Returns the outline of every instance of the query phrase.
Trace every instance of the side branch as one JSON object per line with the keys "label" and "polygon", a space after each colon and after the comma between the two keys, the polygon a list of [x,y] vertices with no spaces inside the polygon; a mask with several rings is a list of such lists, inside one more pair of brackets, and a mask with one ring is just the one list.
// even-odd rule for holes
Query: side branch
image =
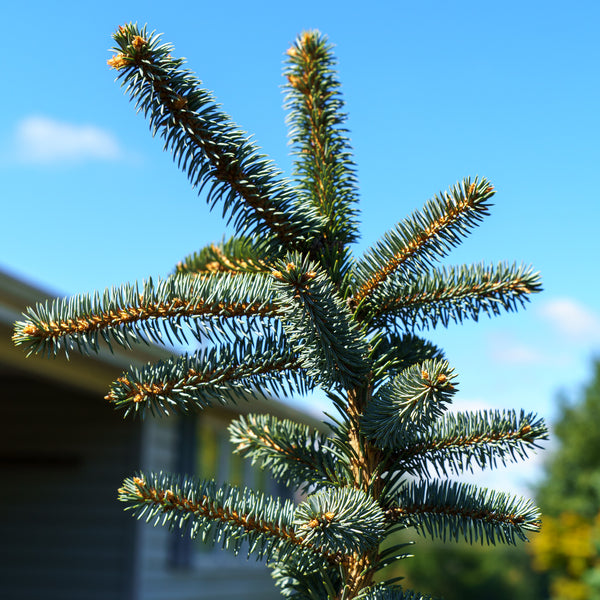
{"label": "side branch", "polygon": [[418,533],[434,538],[457,540],[461,537],[470,543],[478,541],[495,544],[496,540],[508,544],[516,544],[517,539],[527,541],[526,531],[540,531],[540,511],[529,501],[493,491],[479,489],[472,485],[446,481],[431,481],[427,483],[409,483],[399,493],[397,505],[386,510],[386,518],[389,523],[399,522],[414,527]]}
{"label": "side branch", "polygon": [[218,487],[212,482],[182,481],[171,476],[151,474],[147,477],[142,475],[126,479],[119,491],[119,500],[129,503],[136,516],[168,523],[171,528],[190,528],[192,538],[200,535],[205,542],[214,543],[222,537],[226,547],[237,554],[245,540],[250,542],[250,553],[256,553],[259,558],[270,559],[276,552],[279,559],[293,554],[317,556],[331,564],[339,564],[344,556],[329,552],[299,535],[292,523],[294,511],[293,503],[287,502],[282,505],[279,501],[251,491],[228,486]]}
{"label": "side branch", "polygon": [[[151,402],[155,398],[172,398],[179,389],[184,393],[189,389],[190,391],[211,383],[231,382],[236,380],[243,379],[253,376],[299,368],[298,364],[282,358],[279,362],[254,367],[250,365],[228,365],[207,373],[202,373],[191,367],[184,369],[181,375],[165,381],[151,383],[147,382],[130,380],[126,375],[119,378],[105,399],[118,405],[122,404]],[[156,373],[157,367],[153,365],[153,373]]]}
{"label": "side branch", "polygon": [[305,393],[311,385],[293,352],[276,347],[277,341],[268,336],[251,342],[241,341],[232,346],[226,345],[199,351],[195,355],[175,358],[148,365],[142,369],[131,369],[114,382],[106,399],[129,412],[144,414],[148,408],[152,414],[168,415],[174,412],[188,413],[203,409],[215,402],[224,403],[228,402],[235,403],[246,395],[251,395],[259,389],[259,393],[286,394],[293,392]]}
{"label": "side branch", "polygon": [[395,507],[387,510],[385,514],[387,522],[395,522],[403,520],[410,520],[414,516],[425,516],[438,515],[446,517],[458,518],[473,520],[480,520],[495,524],[508,524],[516,527],[525,524],[525,517],[511,514],[500,514],[496,510],[474,509],[464,509],[451,505],[444,506],[413,506],[408,508],[402,507]]}
{"label": "side branch", "polygon": [[209,184],[208,202],[212,205],[219,201],[224,202],[224,211],[234,217],[237,229],[252,229],[255,234],[274,235],[278,245],[291,250],[311,240],[320,231],[320,221],[308,211],[295,205],[295,194],[271,163],[248,139],[219,108],[211,94],[200,87],[200,82],[188,71],[181,68],[183,61],[170,56],[171,47],[161,43],[158,36],[150,35],[133,25],[126,25],[114,35],[118,54],[108,63],[119,71],[131,96],[150,119],[153,131],[159,131],[181,167],[186,171],[191,182],[201,188]]}
{"label": "side branch", "polygon": [[248,513],[241,513],[231,508],[222,506],[213,502],[205,495],[197,499],[191,499],[185,496],[174,493],[171,489],[159,490],[152,486],[148,486],[143,478],[136,477],[124,481],[123,487],[119,491],[119,497],[120,501],[139,500],[160,507],[163,512],[176,511],[182,511],[201,515],[206,518],[232,524],[248,531],[252,531],[276,537],[300,546],[304,540],[296,534],[293,527],[285,524],[279,525]]}
{"label": "side branch", "polygon": [[213,243],[186,257],[176,265],[177,273],[189,273],[204,276],[211,276],[217,273],[231,273],[231,274],[268,272],[267,255],[263,248],[257,248],[248,239],[232,237],[226,241],[217,244]]}
{"label": "side branch", "polygon": [[66,351],[76,348],[82,352],[98,351],[100,335],[109,346],[112,341],[129,348],[132,341],[147,341],[146,337],[161,342],[160,323],[169,338],[168,327],[179,342],[182,334],[180,322],[195,323],[198,328],[203,320],[223,320],[244,317],[275,317],[279,311],[273,304],[268,278],[255,275],[240,275],[235,278],[226,274],[208,279],[179,275],[160,281],[155,286],[151,280],[140,285],[125,285],[115,290],[106,290],[103,295],[83,295],[38,305],[25,313],[26,320],[15,323],[14,343],[24,348],[29,354],[44,352],[55,354],[64,346]]}
{"label": "side branch", "polygon": [[472,470],[474,465],[480,468],[492,468],[527,458],[528,454],[539,447],[539,442],[548,439],[548,430],[543,420],[532,413],[525,414],[522,410],[518,416],[514,411],[482,411],[473,413],[446,414],[425,431],[405,440],[403,446],[394,455],[395,465],[405,472],[427,476],[432,469],[437,474],[446,476],[449,472],[458,474],[468,470]]}
{"label": "side branch", "polygon": [[417,213],[397,225],[395,229],[387,233],[383,240],[366,252],[357,266],[360,286],[353,299],[353,303],[356,308],[393,274],[398,272],[409,273],[419,273],[432,264],[433,260],[445,256],[451,247],[456,246],[467,233],[487,214],[490,205],[489,200],[494,194],[493,186],[484,178],[472,181],[468,178],[439,197],[435,197],[426,204],[422,213]]}
{"label": "side branch", "polygon": [[443,414],[456,391],[456,376],[445,360],[428,360],[404,370],[376,393],[364,412],[361,424],[362,433],[368,437],[379,447],[392,449],[405,446],[407,438],[411,437],[413,433],[428,426]]}
{"label": "side branch", "polygon": [[402,329],[435,327],[439,322],[446,327],[451,321],[460,322],[466,318],[477,320],[480,314],[499,315],[502,309],[512,311],[527,303],[531,294],[540,292],[542,288],[539,275],[525,266],[501,264],[494,267],[482,265],[453,267],[434,270],[421,278],[407,283],[393,278],[372,295],[359,311],[359,317],[376,326],[395,321],[400,322]]}
{"label": "side branch", "polygon": [[308,427],[288,420],[281,420],[271,415],[262,415],[250,414],[236,418],[229,426],[230,440],[234,446],[234,451],[244,457],[260,463],[262,468],[268,468],[272,475],[277,481],[303,489],[307,489],[315,483],[318,487],[345,484],[349,482],[349,470],[346,457],[342,456],[332,443],[321,433]]}

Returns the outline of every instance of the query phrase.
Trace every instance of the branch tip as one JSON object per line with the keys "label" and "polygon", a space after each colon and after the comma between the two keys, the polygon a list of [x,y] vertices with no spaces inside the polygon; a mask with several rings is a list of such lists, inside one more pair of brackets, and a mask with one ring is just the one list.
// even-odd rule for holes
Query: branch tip
{"label": "branch tip", "polygon": [[113,69],[118,70],[127,66],[130,64],[130,58],[125,56],[123,53],[118,53],[111,58],[107,60],[107,64]]}

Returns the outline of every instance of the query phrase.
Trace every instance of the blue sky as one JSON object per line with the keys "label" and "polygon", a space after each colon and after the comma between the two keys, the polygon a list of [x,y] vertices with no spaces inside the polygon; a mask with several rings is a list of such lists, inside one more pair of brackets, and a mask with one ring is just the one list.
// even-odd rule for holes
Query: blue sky
{"label": "blue sky", "polygon": [[[559,389],[576,392],[588,376],[591,359],[600,347],[600,307],[597,271],[599,207],[596,183],[600,154],[600,88],[597,75],[600,53],[596,30],[600,15],[598,2],[403,2],[231,2],[225,3],[123,2],[119,3],[47,2],[10,3],[3,10],[5,24],[2,41],[4,82],[0,118],[0,194],[3,218],[0,222],[0,268],[61,294],[80,293],[170,272],[177,260],[225,232],[219,213],[209,214],[205,201],[198,197],[121,91],[106,63],[113,30],[131,20],[160,31],[235,119],[287,173],[290,167],[280,86],[284,52],[300,31],[318,27],[335,44],[361,189],[362,238],[356,249],[358,254],[428,198],[466,176],[487,176],[498,190],[491,216],[447,259],[447,264],[505,260],[531,264],[542,273],[545,289],[524,312],[432,333],[460,375],[460,407],[525,408],[553,420]],[[540,460],[501,475],[508,485],[520,487]]]}

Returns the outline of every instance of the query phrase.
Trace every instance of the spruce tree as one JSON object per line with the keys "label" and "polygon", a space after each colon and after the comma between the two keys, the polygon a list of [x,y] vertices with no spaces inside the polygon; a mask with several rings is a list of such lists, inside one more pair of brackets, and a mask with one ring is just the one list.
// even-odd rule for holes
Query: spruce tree
{"label": "spruce tree", "polygon": [[486,178],[466,178],[399,223],[360,257],[353,257],[352,246],[358,239],[357,181],[332,47],[318,31],[303,32],[286,53],[286,100],[295,170],[288,180],[223,111],[212,96],[157,35],[130,23],[114,33],[115,55],[108,61],[137,107],[195,188],[232,223],[236,235],[184,258],[169,277],[30,307],[15,328],[14,342],[28,353],[96,352],[104,345],[183,340],[189,334],[201,342],[200,350],[125,372],[111,385],[106,400],[129,416],[186,414],[255,394],[301,394],[318,388],[325,391],[335,408],[328,417],[329,436],[292,421],[251,414],[234,421],[228,430],[235,452],[268,470],[275,479],[306,495],[299,505],[247,489],[161,473],[139,473],[124,481],[118,495],[134,515],[191,531],[191,535],[267,561],[284,597],[298,599],[416,599],[425,597],[377,575],[384,566],[408,557],[408,543],[390,544],[390,536],[401,530],[436,539],[514,544],[539,527],[539,512],[530,501],[451,480],[451,476],[479,467],[494,467],[522,459],[547,436],[544,423],[533,414],[513,411],[448,412],[457,390],[456,376],[440,349],[418,334],[431,327],[518,309],[542,286],[537,272],[515,264],[445,267],[436,265],[488,214],[494,189]]}

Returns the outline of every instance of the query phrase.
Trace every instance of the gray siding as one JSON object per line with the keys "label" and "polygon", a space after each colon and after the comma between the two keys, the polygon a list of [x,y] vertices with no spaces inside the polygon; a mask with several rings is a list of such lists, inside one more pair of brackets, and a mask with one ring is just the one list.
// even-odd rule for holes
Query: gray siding
{"label": "gray siding", "polygon": [[0,372],[2,415],[0,423],[0,471],[2,490],[0,497],[0,598],[7,600],[98,600],[131,598],[134,526],[116,499],[116,492],[123,478],[134,471],[139,461],[140,425],[130,420],[126,421],[98,395],[82,392],[53,382],[38,380],[13,372]]}
{"label": "gray siding", "polygon": [[[178,535],[162,527],[140,522],[138,526],[138,564],[136,590],[136,600],[218,600],[222,599],[259,600],[274,600],[281,597],[275,588],[267,568],[251,559],[247,561],[245,556],[235,557],[223,551],[204,554],[199,552],[194,555],[191,567],[173,569],[169,560],[174,536]],[[149,420],[145,425],[143,436],[143,456],[144,470],[174,470],[177,460],[176,454],[177,442],[177,421],[173,419]]]}

